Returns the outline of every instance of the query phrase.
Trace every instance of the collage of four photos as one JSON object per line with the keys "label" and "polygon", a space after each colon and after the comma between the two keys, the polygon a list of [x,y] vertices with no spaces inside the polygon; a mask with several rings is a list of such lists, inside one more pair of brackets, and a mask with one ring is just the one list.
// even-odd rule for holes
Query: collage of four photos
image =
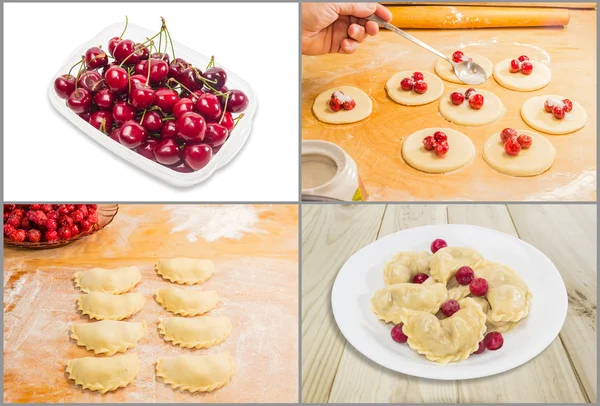
{"label": "collage of four photos", "polygon": [[[108,3],[39,3],[3,2],[5,99],[3,121],[4,403],[310,403],[597,403],[597,2],[310,2],[271,2],[119,3],[118,12]],[[33,49],[40,63],[7,63],[31,60]]]}

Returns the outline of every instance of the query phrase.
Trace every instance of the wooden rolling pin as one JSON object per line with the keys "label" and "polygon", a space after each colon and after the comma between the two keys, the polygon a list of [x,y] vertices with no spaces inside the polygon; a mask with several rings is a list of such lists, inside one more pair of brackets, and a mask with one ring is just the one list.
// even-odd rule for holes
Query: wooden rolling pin
{"label": "wooden rolling pin", "polygon": [[[552,3],[532,2],[505,2],[501,3],[495,2],[482,2],[474,4],[477,6],[498,7],[511,7],[554,8],[577,9],[589,9],[593,10],[596,9],[596,2],[561,2],[557,3],[553,2]],[[424,1],[426,2],[382,2],[382,4],[386,6],[403,5],[416,5],[420,6],[431,5],[441,5],[448,6],[446,5],[461,6],[474,6],[473,2],[454,2],[450,3],[430,2]]]}
{"label": "wooden rolling pin", "polygon": [[400,28],[423,29],[450,29],[483,28],[532,27],[565,26],[569,23],[570,16],[568,9],[536,8],[486,7],[460,6],[402,6],[395,5],[387,7],[393,14],[392,24]]}

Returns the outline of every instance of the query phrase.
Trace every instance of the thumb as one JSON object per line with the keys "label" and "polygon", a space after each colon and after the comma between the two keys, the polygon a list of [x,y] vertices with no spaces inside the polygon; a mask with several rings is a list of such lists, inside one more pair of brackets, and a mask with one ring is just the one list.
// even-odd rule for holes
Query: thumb
{"label": "thumb", "polygon": [[339,15],[349,16],[353,16],[359,18],[365,18],[375,13],[377,7],[377,3],[333,3],[334,9]]}

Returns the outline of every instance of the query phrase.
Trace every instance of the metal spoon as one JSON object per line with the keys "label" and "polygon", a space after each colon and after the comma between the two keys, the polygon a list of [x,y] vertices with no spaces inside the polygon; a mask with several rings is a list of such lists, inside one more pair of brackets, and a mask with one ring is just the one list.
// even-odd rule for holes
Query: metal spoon
{"label": "metal spoon", "polygon": [[365,19],[372,21],[389,30],[405,38],[446,60],[453,66],[454,72],[458,79],[464,83],[470,85],[478,85],[484,83],[487,79],[487,75],[481,66],[471,61],[463,61],[459,63],[455,63],[452,59],[428,45],[398,28],[394,26],[375,15],[371,15]]}

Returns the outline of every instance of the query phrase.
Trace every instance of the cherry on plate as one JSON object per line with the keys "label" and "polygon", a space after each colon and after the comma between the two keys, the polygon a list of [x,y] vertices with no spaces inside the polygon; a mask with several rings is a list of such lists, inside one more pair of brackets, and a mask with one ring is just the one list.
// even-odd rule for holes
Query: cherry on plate
{"label": "cherry on plate", "polygon": [[160,108],[164,113],[171,113],[175,104],[180,100],[179,96],[176,91],[166,88],[160,88],[155,91],[156,98],[154,102],[156,106]]}
{"label": "cherry on plate", "polygon": [[458,302],[455,300],[452,299],[448,300],[443,304],[441,309],[443,314],[447,317],[450,317],[455,313],[460,310],[460,306]]}
{"label": "cherry on plate", "polygon": [[93,99],[95,105],[104,110],[108,110],[112,108],[115,98],[113,93],[108,89],[102,89],[95,94]]}
{"label": "cherry on plate", "polygon": [[139,84],[131,89],[130,94],[130,101],[132,106],[137,109],[142,110],[150,107],[153,103],[155,99],[155,94],[153,89],[149,85],[143,84]]}
{"label": "cherry on plate", "polygon": [[408,335],[407,337],[403,332],[403,323],[401,323],[394,326],[391,331],[391,336],[393,340],[399,343],[406,343],[408,339]]}
{"label": "cherry on plate", "polygon": [[447,247],[447,243],[442,239],[435,239],[431,244],[431,249],[432,253],[435,253],[440,249]]}
{"label": "cherry on plate", "polygon": [[472,268],[468,266],[463,266],[458,269],[456,274],[455,277],[457,281],[460,285],[469,285],[472,281],[474,278],[474,272]]}
{"label": "cherry on plate", "polygon": [[128,86],[128,72],[124,69],[120,67],[112,67],[107,70],[104,78],[106,84],[109,89],[116,92],[125,90]]}
{"label": "cherry on plate", "polygon": [[173,138],[174,140],[177,136],[177,134],[176,125],[174,120],[171,120],[164,122],[160,132],[160,139]]}
{"label": "cherry on plate", "polygon": [[414,275],[413,279],[413,283],[417,284],[421,284],[425,282],[429,277],[427,274],[422,273],[418,273]]}
{"label": "cherry on plate", "polygon": [[137,63],[140,59],[140,55],[135,53],[134,54],[135,45],[136,45],[134,41],[127,39],[120,41],[115,47],[113,53],[114,58],[120,63],[123,63],[124,60],[126,64],[133,64]]}
{"label": "cherry on plate", "polygon": [[487,293],[488,289],[488,285],[487,281],[483,278],[476,278],[474,279],[473,279],[469,286],[470,291],[474,296],[478,296],[479,297],[483,296]]}
{"label": "cherry on plate", "polygon": [[195,107],[194,103],[188,98],[181,98],[179,101],[174,104],[172,111],[173,115],[178,119],[184,115],[185,113],[192,112],[194,111]]}
{"label": "cherry on plate", "polygon": [[493,351],[500,349],[503,345],[503,337],[501,333],[497,332],[489,332],[485,337],[483,341],[486,348]]}
{"label": "cherry on plate", "polygon": [[115,122],[119,123],[134,119],[136,113],[134,108],[126,102],[121,101],[114,104],[112,111],[113,117]]}
{"label": "cherry on plate", "polygon": [[150,67],[150,81],[153,83],[159,83],[167,77],[169,72],[169,68],[168,63],[160,59],[156,59],[152,58],[153,59],[149,59]]}

